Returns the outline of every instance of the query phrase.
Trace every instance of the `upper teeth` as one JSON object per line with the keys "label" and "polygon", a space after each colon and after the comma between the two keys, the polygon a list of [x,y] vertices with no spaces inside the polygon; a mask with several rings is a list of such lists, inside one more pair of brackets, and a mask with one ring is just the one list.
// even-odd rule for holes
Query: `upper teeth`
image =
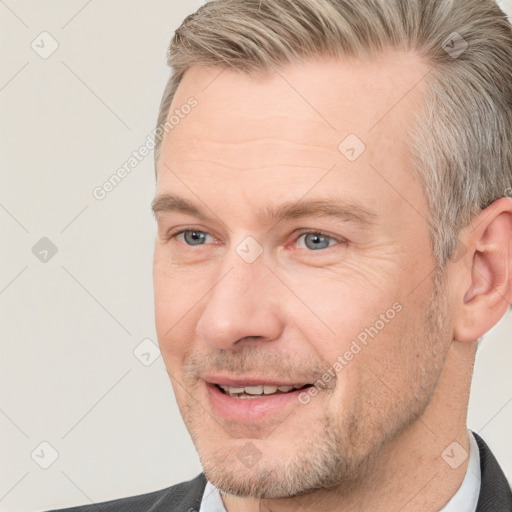
{"label": "upper teeth", "polygon": [[283,386],[261,385],[256,386],[236,387],[227,386],[219,385],[224,391],[231,395],[245,393],[251,395],[273,394],[278,390],[282,392],[287,392],[293,389],[298,389],[302,387],[301,385],[295,386]]}

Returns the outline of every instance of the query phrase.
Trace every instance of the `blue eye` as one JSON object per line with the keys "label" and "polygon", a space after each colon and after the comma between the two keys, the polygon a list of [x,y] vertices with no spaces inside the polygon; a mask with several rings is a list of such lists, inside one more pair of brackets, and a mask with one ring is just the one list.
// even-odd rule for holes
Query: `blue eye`
{"label": "blue eye", "polygon": [[304,243],[302,248],[313,250],[313,251],[325,249],[338,242],[331,237],[318,232],[308,232],[298,236],[297,243],[303,238]]}
{"label": "blue eye", "polygon": [[177,237],[181,237],[187,245],[193,246],[202,245],[205,243],[206,238],[208,234],[204,232],[196,230],[185,230],[175,235]]}
{"label": "blue eye", "polygon": [[[305,249],[312,251],[317,251],[325,249],[343,242],[321,232],[313,231],[308,231],[299,235],[295,242],[298,248]],[[168,238],[176,238],[186,245],[191,246],[199,246],[209,243],[208,238],[209,236],[215,244],[215,239],[209,234],[203,231],[192,229],[188,229],[176,233]]]}

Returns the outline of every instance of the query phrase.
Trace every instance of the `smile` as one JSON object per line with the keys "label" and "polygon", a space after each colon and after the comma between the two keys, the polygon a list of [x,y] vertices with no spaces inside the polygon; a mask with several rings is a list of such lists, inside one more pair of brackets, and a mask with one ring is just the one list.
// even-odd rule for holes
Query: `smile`
{"label": "smile", "polygon": [[311,384],[285,385],[278,386],[276,385],[254,385],[242,387],[237,387],[215,384],[219,389],[230,396],[235,398],[246,399],[256,398],[263,395],[274,395],[287,393],[306,388],[311,386]]}

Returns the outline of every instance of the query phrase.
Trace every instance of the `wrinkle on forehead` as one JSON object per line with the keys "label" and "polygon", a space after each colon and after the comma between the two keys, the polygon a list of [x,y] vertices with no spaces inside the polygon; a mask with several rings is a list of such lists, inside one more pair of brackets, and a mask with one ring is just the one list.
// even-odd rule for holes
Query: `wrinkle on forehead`
{"label": "wrinkle on forehead", "polygon": [[191,95],[196,97],[198,105],[189,118],[185,118],[168,136],[167,146],[197,154],[209,150],[222,153],[227,164],[240,153],[246,161],[256,160],[257,155],[266,160],[266,155],[277,157],[276,145],[286,161],[260,164],[274,165],[288,163],[286,155],[298,155],[301,159],[330,159],[339,157],[337,149],[343,137],[350,133],[356,133],[371,150],[378,151],[379,140],[392,135],[398,152],[413,120],[413,114],[421,100],[422,79],[430,68],[414,55],[388,51],[370,61],[348,58],[343,60],[319,59],[287,66],[275,72],[257,76],[226,70],[219,74],[217,68],[193,67],[185,75],[177,91],[171,110],[186,102]]}

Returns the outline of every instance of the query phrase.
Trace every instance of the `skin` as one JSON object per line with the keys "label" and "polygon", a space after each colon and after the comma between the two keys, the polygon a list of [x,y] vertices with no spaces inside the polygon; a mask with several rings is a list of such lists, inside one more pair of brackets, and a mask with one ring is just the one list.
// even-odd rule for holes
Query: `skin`
{"label": "skin", "polygon": [[[450,261],[435,287],[436,266],[427,227],[428,209],[421,185],[413,174],[405,140],[423,99],[422,78],[430,68],[413,54],[387,52],[371,60],[315,60],[252,76],[196,66],[187,71],[171,106],[171,112],[194,95],[199,105],[165,137],[158,167],[157,194],[171,193],[190,200],[212,215],[211,221],[180,212],[159,212],[154,258],[155,315],[159,343],[184,421],[194,442],[208,479],[222,490],[227,511],[289,510],[404,511],[441,509],[458,490],[467,470],[467,460],[453,470],[440,455],[454,441],[468,451],[466,414],[477,339],[500,320],[512,298],[512,200],[502,198],[480,213],[460,236],[467,250],[462,258]],[[211,371],[237,377],[249,375],[314,381],[350,348],[352,341],[397,302],[403,308],[306,406],[298,403],[279,413],[250,422],[226,421],[214,412],[202,376]],[[261,208],[294,200],[335,198],[362,205],[376,214],[370,226],[313,214],[301,219],[265,222],[255,214]],[[337,148],[351,132],[367,145],[363,154],[351,163]],[[263,253],[251,264],[243,260],[235,249],[249,235],[259,243]],[[300,230],[329,234],[328,247],[313,250]],[[237,455],[250,442],[260,455],[258,463],[248,468]],[[190,238],[174,234],[183,229],[206,232],[202,245],[190,245]]]}

